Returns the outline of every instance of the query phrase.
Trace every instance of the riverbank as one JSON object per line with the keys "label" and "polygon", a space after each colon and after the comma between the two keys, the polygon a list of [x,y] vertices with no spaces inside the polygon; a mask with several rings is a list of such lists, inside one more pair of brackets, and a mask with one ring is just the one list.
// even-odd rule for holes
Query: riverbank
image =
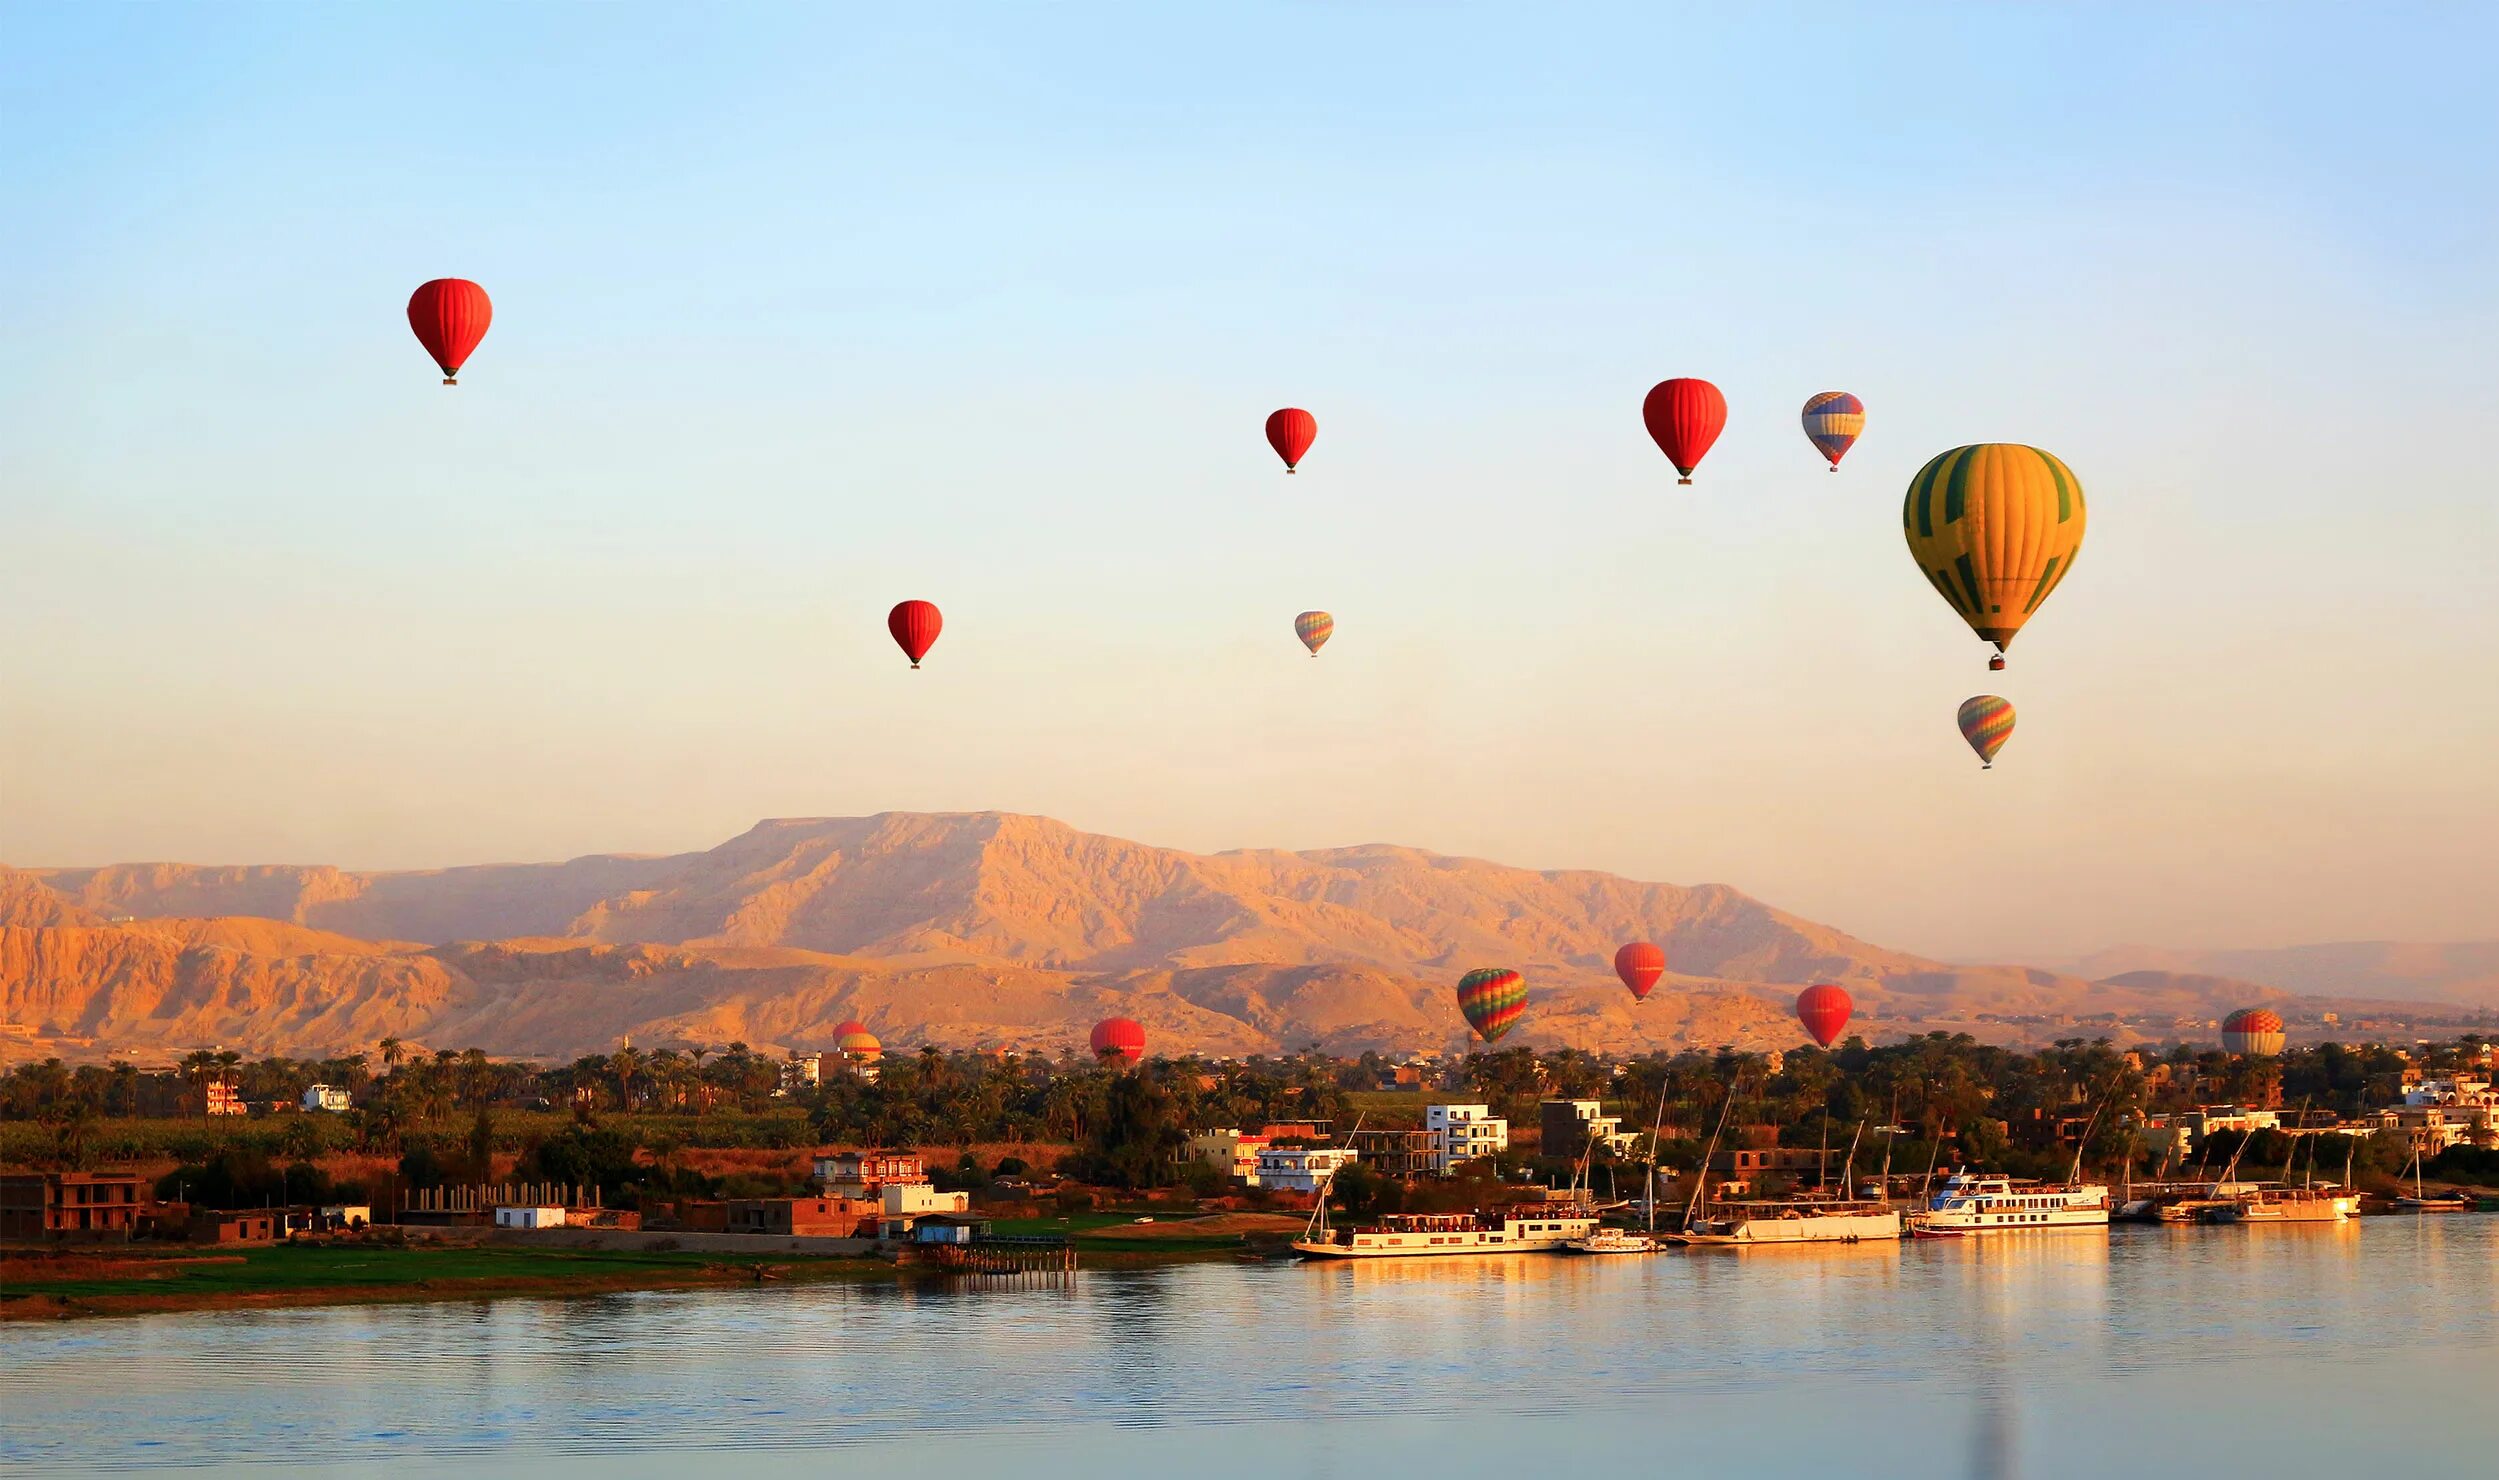
{"label": "riverbank", "polygon": [[[536,1297],[787,1284],[944,1278],[936,1271],[875,1256],[859,1241],[616,1234],[582,1229],[527,1235],[465,1230],[447,1237],[225,1249],[208,1246],[98,1246],[0,1251],[0,1322],[151,1313],[516,1296]],[[1070,1236],[1085,1267],[1114,1268],[1225,1258],[1283,1241],[1299,1219],[1244,1213],[1141,1223],[1123,1215],[1093,1214],[1001,1225],[999,1232]],[[802,1242],[844,1246],[835,1251],[811,1252],[789,1247]]]}
{"label": "riverbank", "polygon": [[161,1251],[123,1247],[0,1253],[0,1321],[47,1320],[89,1316],[518,1295],[537,1296],[897,1278],[896,1265],[866,1256],[738,1255],[717,1252],[518,1247],[499,1243],[460,1246],[398,1245],[375,1242],[235,1249],[171,1248]]}

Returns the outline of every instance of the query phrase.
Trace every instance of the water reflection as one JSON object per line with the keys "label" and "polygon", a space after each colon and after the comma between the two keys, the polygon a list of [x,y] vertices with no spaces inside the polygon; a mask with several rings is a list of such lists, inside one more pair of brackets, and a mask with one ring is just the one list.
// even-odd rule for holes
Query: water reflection
{"label": "water reflection", "polygon": [[[2288,1447],[2273,1476],[2324,1474],[2362,1458],[2356,1441],[2400,1432],[2413,1459],[2467,1458],[2479,1389],[2499,1327],[2492,1269],[2499,1219],[2451,1218],[2301,1228],[2115,1231],[1601,1259],[1536,1256],[1093,1270],[1053,1284],[877,1284],[170,1316],[0,1330],[0,1469],[201,1466],[242,1475],[269,1463],[436,1466],[477,1456],[620,1477],[682,1473],[688,1451],[735,1450],[748,1473],[815,1473],[837,1449],[852,1462],[947,1472],[1008,1467],[1039,1478],[1183,1467],[1201,1476],[1378,1472],[1378,1455],[1454,1477],[1574,1463],[1856,1474],[1923,1427],[1919,1469],[1992,1476],[2093,1474],[2110,1460],[2113,1426],[2159,1468],[2233,1471],[2229,1435],[2256,1426]],[[2370,1413],[2358,1436],[2333,1414]]]}

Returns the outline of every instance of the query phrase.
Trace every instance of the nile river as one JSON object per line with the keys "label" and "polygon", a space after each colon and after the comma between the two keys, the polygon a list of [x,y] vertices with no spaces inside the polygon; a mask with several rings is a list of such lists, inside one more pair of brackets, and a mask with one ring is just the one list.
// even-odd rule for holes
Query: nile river
{"label": "nile river", "polygon": [[1082,1273],[1055,1282],[832,1286],[139,1317],[0,1330],[0,1470],[37,1475],[100,1468],[195,1468],[232,1476],[297,1465],[363,1472],[702,1477],[852,1474],[1238,1477],[1589,1474],[2035,1476],[2241,1474],[2258,1455],[2266,1479],[2481,1468],[2489,1455],[2499,1348],[2499,1217],[2379,1218],[2343,1227],[2038,1233],[1951,1242],[1604,1259],[1527,1256],[1320,1266],[1221,1263]]}

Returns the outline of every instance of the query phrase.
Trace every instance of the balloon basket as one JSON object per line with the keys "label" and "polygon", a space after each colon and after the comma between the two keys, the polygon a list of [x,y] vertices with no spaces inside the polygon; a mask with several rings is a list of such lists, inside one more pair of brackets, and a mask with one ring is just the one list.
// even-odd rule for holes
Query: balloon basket
{"label": "balloon basket", "polygon": [[1678,486],[1688,486],[1692,484],[1692,480],[1689,476],[1678,477]]}
{"label": "balloon basket", "polygon": [[2001,655],[1991,657],[1988,661],[1988,668],[1992,673],[2006,670],[2006,659]]}
{"label": "balloon basket", "polygon": [[456,386],[457,382],[456,377],[446,376],[441,383],[446,386]]}
{"label": "balloon basket", "polygon": [[911,671],[920,671],[921,665],[919,662],[915,661],[910,664]]}
{"label": "balloon basket", "polygon": [[1297,474],[1297,469],[1289,465],[1286,471],[1288,476],[1292,476]]}

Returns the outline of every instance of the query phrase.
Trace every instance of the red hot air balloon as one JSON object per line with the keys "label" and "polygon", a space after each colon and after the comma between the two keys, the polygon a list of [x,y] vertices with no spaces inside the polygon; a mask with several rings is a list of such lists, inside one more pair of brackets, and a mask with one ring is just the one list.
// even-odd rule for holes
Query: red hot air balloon
{"label": "red hot air balloon", "polygon": [[1827,1049],[1838,1037],[1852,1016],[1854,1004],[1848,993],[1836,985],[1815,984],[1798,995],[1795,1014],[1818,1044]]}
{"label": "red hot air balloon", "polygon": [[1691,484],[1691,474],[1719,436],[1728,415],[1724,397],[1714,383],[1694,378],[1673,378],[1658,383],[1645,397],[1642,414],[1650,435],[1677,470],[1680,484]]}
{"label": "red hot air balloon", "polygon": [[911,661],[911,667],[916,670],[921,666],[921,660],[933,646],[942,628],[942,617],[936,605],[922,600],[907,600],[896,605],[888,615],[889,632]]}
{"label": "red hot air balloon", "polygon": [[407,318],[418,340],[443,371],[445,385],[455,385],[457,374],[488,330],[492,317],[492,304],[481,285],[464,279],[446,278],[428,281],[415,290],[407,305]]}
{"label": "red hot air balloon", "polygon": [[1146,1047],[1146,1034],[1141,1025],[1131,1019],[1115,1017],[1099,1022],[1090,1034],[1090,1048],[1099,1062],[1115,1067],[1130,1067],[1141,1061]]}
{"label": "red hot air balloon", "polygon": [[1636,999],[1645,999],[1663,973],[1666,962],[1662,949],[1653,943],[1642,941],[1625,944],[1619,949],[1614,959],[1614,965],[1618,975]]}
{"label": "red hot air balloon", "polygon": [[1298,463],[1314,442],[1317,430],[1315,418],[1305,410],[1287,407],[1273,412],[1265,422],[1265,434],[1274,450],[1285,463],[1288,474],[1296,472]]}

